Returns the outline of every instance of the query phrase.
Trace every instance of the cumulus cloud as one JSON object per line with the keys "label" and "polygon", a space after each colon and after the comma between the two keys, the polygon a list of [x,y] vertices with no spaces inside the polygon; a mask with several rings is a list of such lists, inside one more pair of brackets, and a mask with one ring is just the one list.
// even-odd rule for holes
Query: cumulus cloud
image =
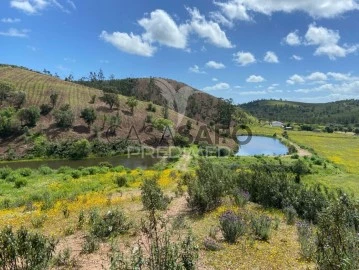
{"label": "cumulus cloud", "polygon": [[305,81],[305,79],[301,76],[297,74],[294,75],[289,78],[289,80],[287,80],[287,83],[291,85],[304,83]]}
{"label": "cumulus cloud", "polygon": [[257,83],[265,81],[265,80],[262,76],[252,75],[246,79],[247,82],[252,83]]}
{"label": "cumulus cloud", "polygon": [[200,69],[198,65],[194,65],[194,66],[189,68],[189,71],[193,73],[201,74],[205,74],[206,72]]}
{"label": "cumulus cloud", "polygon": [[337,81],[348,81],[352,79],[351,74],[338,73],[334,72],[328,72],[327,75]]}
{"label": "cumulus cloud", "polygon": [[3,23],[11,23],[9,24],[14,23],[18,23],[22,21],[18,18],[2,18],[1,21]]}
{"label": "cumulus cloud", "polygon": [[225,32],[221,28],[217,22],[212,21],[208,21],[204,16],[200,14],[199,10],[195,8],[194,9],[188,8],[187,9],[191,16],[191,20],[186,28],[190,31],[196,33],[200,37],[204,39],[208,42],[218,47],[225,48],[232,48],[234,47],[227,37]]}
{"label": "cumulus cloud", "polygon": [[100,38],[106,42],[111,44],[121,51],[132,54],[149,57],[153,56],[157,48],[151,46],[151,44],[144,40],[143,40],[141,36],[135,35],[132,33],[129,34],[120,32],[108,33],[106,31],[102,31]]}
{"label": "cumulus cloud", "polygon": [[212,86],[204,87],[203,90],[206,91],[213,91],[224,90],[228,90],[230,89],[230,85],[228,83],[220,82],[222,83],[218,83]]}
{"label": "cumulus cloud", "polygon": [[277,56],[274,52],[270,51],[268,51],[264,57],[264,61],[270,63],[279,63],[279,60]]}
{"label": "cumulus cloud", "polygon": [[[11,0],[9,5],[13,8],[17,9],[28,14],[34,14],[38,13],[42,11],[46,8],[50,6],[53,6],[58,8],[64,12],[69,13],[70,13],[70,10],[63,4],[62,4],[57,0]],[[75,5],[71,0],[67,0],[66,5],[70,7],[72,9],[76,9]]]}
{"label": "cumulus cloud", "polygon": [[327,75],[321,72],[315,72],[311,74],[307,77],[308,80],[313,81],[323,81],[327,80],[328,76],[327,78]]}
{"label": "cumulus cloud", "polygon": [[328,29],[324,27],[320,27],[315,24],[309,25],[307,33],[305,35],[306,44],[309,45],[318,46],[314,54],[315,55],[324,55],[328,56],[332,61],[339,57],[346,57],[348,54],[356,52],[359,48],[358,44],[350,46],[348,45],[341,46],[338,44],[340,40],[340,36],[339,31]]}
{"label": "cumulus cloud", "polygon": [[246,66],[248,65],[256,62],[255,56],[251,53],[250,52],[246,52],[240,51],[242,52],[238,52],[233,55],[234,57],[234,61],[241,65],[242,66]]}
{"label": "cumulus cloud", "polygon": [[232,20],[242,20],[246,21],[254,19],[250,16],[254,13],[259,13],[267,15],[271,15],[274,13],[279,12],[290,13],[298,11],[306,13],[315,18],[332,18],[353,10],[358,10],[359,6],[356,0],[323,0],[319,1],[307,0],[231,0],[224,2],[213,2],[220,7],[222,13],[228,18]]}
{"label": "cumulus cloud", "polygon": [[304,59],[300,56],[296,55],[292,55],[291,59],[298,61],[300,61]]}
{"label": "cumulus cloud", "polygon": [[30,31],[26,29],[21,29],[11,28],[7,30],[9,31],[4,32],[0,32],[0,36],[4,36],[13,37],[23,38],[28,37],[28,34]]}
{"label": "cumulus cloud", "polygon": [[213,79],[212,77],[212,81],[217,82],[218,80],[218,79],[214,77]]}
{"label": "cumulus cloud", "polygon": [[295,31],[290,33],[284,38],[284,42],[289,45],[292,46],[297,46],[301,44],[301,39],[298,34],[298,30]]}
{"label": "cumulus cloud", "polygon": [[141,25],[146,31],[142,36],[144,40],[151,42],[158,42],[161,44],[171,47],[182,49],[186,48],[187,44],[187,30],[185,25],[178,26],[175,22],[165,11],[159,9],[150,13],[150,18],[144,18],[138,21],[139,25]]}
{"label": "cumulus cloud", "polygon": [[225,65],[223,63],[214,61],[209,61],[206,63],[206,67],[214,69],[224,69],[225,67]]}

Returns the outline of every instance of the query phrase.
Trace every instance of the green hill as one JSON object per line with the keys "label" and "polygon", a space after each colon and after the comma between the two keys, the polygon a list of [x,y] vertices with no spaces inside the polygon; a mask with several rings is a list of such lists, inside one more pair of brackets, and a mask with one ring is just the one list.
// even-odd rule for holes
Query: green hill
{"label": "green hill", "polygon": [[278,100],[259,100],[240,105],[241,107],[249,113],[261,120],[289,122],[312,124],[321,124],[325,125],[328,124],[351,125],[359,124],[359,100],[348,100],[326,103],[306,103]]}
{"label": "green hill", "polygon": [[[148,109],[150,103],[146,101],[139,101],[132,114],[131,109],[127,104],[128,97],[119,94],[119,106],[114,106],[113,110],[100,99],[105,93],[101,90],[62,80],[58,78],[15,66],[0,65],[0,82],[4,85],[8,85],[15,91],[23,91],[26,95],[26,101],[21,108],[27,108],[34,106],[38,108],[45,104],[50,105],[50,95],[54,92],[58,93],[58,100],[54,108],[47,114],[41,116],[35,127],[30,127],[30,134],[43,134],[49,141],[87,139],[91,141],[95,139],[106,142],[106,134],[111,124],[111,119],[118,117],[121,123],[121,128],[116,136],[125,138],[130,132],[133,126],[139,134],[141,142],[151,145],[151,135],[145,133],[144,128],[151,120],[163,118],[165,109],[159,105],[154,105],[152,110]],[[0,137],[0,156],[3,156],[10,148],[20,156],[33,146],[34,141],[29,139],[22,127],[21,133],[14,133]],[[176,127],[180,126],[184,126],[189,122],[193,123],[190,133],[195,138],[204,122],[200,120],[190,118],[170,108],[168,110],[168,118],[173,122]],[[55,124],[54,112],[58,110],[66,104],[69,105],[74,115],[74,121],[70,129],[59,129]],[[80,116],[81,112],[85,108],[92,108],[98,116],[90,129]],[[232,148],[236,148],[236,143],[231,139],[226,139],[224,143],[221,138],[220,143],[228,146]],[[4,110],[13,104],[5,101],[0,106],[1,114],[8,114]],[[18,110],[10,122],[18,121]],[[214,143],[215,131],[210,131],[211,139]],[[0,122],[7,119],[0,114]],[[156,137],[161,136],[161,132],[155,132]],[[90,101],[95,97],[94,103]],[[206,119],[209,117],[205,116],[202,118]]]}

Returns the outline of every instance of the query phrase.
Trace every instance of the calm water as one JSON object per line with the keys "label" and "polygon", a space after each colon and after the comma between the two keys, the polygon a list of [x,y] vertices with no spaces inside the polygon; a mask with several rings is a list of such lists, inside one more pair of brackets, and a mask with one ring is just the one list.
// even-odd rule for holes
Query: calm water
{"label": "calm water", "polygon": [[[282,143],[277,139],[275,138],[260,136],[253,136],[249,142],[245,144],[240,144],[240,149],[238,153],[237,152],[237,156],[244,156],[265,155],[286,155],[288,152],[288,148]],[[243,142],[247,140],[248,136],[238,136],[238,140],[243,143]]]}
{"label": "calm water", "polygon": [[139,168],[145,169],[150,167],[156,164],[159,160],[158,158],[154,158],[150,156],[146,156],[142,158],[141,156],[132,156],[128,158],[127,156],[118,156],[116,157],[108,157],[94,158],[82,160],[59,160],[27,161],[5,162],[0,162],[0,167],[4,167],[7,166],[13,169],[26,168],[36,169],[43,165],[48,166],[53,169],[57,169],[63,166],[67,166],[75,169],[81,167],[81,166],[85,167],[96,166],[101,162],[108,162],[115,166],[121,165],[128,168],[132,169]]}

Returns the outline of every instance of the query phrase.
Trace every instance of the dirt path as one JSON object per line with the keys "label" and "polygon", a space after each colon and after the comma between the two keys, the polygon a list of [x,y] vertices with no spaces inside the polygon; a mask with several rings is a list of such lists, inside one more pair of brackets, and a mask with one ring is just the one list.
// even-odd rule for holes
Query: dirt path
{"label": "dirt path", "polygon": [[290,143],[296,148],[298,156],[302,157],[306,156],[311,157],[313,154],[307,150],[302,148],[298,145],[297,144],[292,142],[293,141],[287,141]]}

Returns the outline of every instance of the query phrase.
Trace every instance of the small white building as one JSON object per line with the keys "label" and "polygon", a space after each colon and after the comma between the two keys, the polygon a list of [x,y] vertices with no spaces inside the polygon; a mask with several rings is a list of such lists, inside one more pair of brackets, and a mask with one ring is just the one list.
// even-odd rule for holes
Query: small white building
{"label": "small white building", "polygon": [[272,123],[271,121],[271,126],[276,127],[284,127],[284,123],[277,121],[273,121]]}

